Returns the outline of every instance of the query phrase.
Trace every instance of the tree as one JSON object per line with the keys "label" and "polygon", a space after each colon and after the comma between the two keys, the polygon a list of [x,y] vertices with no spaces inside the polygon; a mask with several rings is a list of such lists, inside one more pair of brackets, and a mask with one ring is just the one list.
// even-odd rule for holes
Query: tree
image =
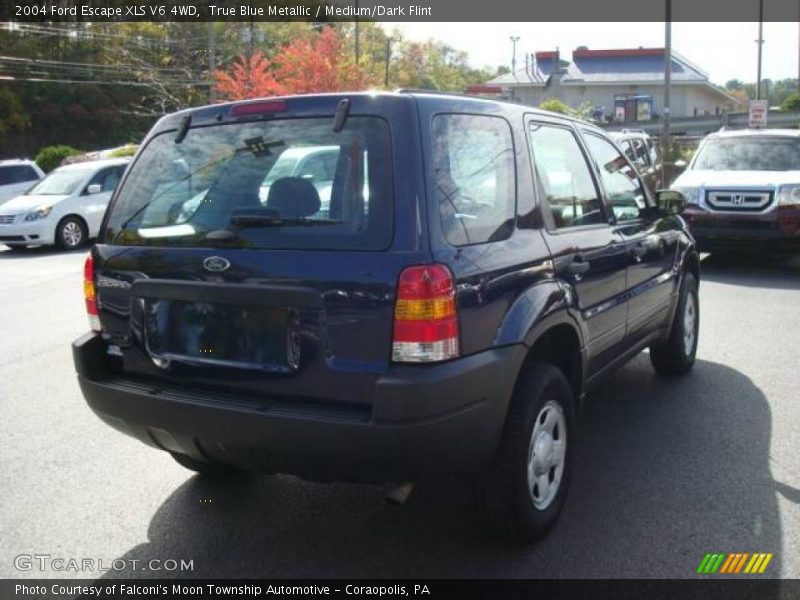
{"label": "tree", "polygon": [[241,56],[236,59],[228,72],[219,69],[215,75],[215,85],[217,93],[222,99],[235,100],[266,96],[277,95],[284,93],[284,87],[277,82],[274,75],[270,69],[271,63],[262,52],[258,51],[249,57]]}
{"label": "tree", "polygon": [[370,86],[373,82],[363,67],[355,62],[355,56],[346,51],[343,37],[333,27],[325,27],[314,39],[298,39],[284,46],[274,57],[275,71],[275,78],[283,89],[283,93],[294,94],[359,90]]}
{"label": "tree", "polygon": [[22,103],[17,96],[5,87],[0,87],[0,139],[2,139],[9,133],[13,131],[20,132],[30,127],[30,120],[23,107]]}
{"label": "tree", "polygon": [[420,42],[401,40],[396,44],[398,48],[392,75],[392,81],[401,87],[461,92],[470,84],[483,83],[495,74],[489,69],[476,69],[469,66],[467,53],[437,41],[431,40]]}
{"label": "tree", "polygon": [[800,111],[800,93],[794,92],[785,98],[781,105],[781,111]]}
{"label": "tree", "polygon": [[281,47],[270,61],[262,52],[256,52],[250,59],[240,56],[234,63],[229,72],[221,70],[216,72],[216,90],[222,98],[233,100],[263,96],[359,90],[369,86],[371,79],[364,68],[355,62],[355,58],[346,50],[343,37],[333,27],[325,27],[320,33],[311,38],[301,37]]}

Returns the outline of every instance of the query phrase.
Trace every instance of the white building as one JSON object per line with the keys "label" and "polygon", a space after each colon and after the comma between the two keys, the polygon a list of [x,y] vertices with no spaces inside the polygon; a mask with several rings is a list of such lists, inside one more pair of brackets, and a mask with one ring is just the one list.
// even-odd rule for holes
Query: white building
{"label": "white building", "polygon": [[[496,77],[481,86],[474,86],[467,91],[488,95],[493,94],[536,107],[548,99],[557,99],[574,108],[589,103],[595,118],[607,121],[626,121],[649,120],[660,116],[663,103],[664,81],[664,48],[593,50],[580,47],[573,51],[571,61],[563,60],[558,50],[526,54],[523,67],[514,72]],[[738,100],[710,82],[706,73],[685,58],[673,52],[671,64],[671,116],[676,117],[689,117],[741,110]]]}

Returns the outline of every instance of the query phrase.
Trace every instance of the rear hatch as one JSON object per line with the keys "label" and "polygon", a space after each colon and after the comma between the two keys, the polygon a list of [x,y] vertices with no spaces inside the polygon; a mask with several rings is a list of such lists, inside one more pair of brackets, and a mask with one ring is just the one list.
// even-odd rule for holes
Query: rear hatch
{"label": "rear hatch", "polygon": [[242,399],[286,396],[297,402],[335,402],[362,407],[369,403],[375,379],[389,368],[392,348],[393,308],[397,279],[404,266],[426,262],[425,240],[419,228],[421,171],[414,105],[410,97],[354,95],[306,97],[224,105],[173,116],[155,126],[108,209],[101,243],[93,249],[96,289],[102,326],[111,353],[126,376],[165,386],[232,392]]}

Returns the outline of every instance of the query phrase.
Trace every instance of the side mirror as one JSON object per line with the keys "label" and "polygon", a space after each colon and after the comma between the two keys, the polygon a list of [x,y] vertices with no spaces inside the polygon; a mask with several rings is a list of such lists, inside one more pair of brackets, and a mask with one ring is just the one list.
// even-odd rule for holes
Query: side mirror
{"label": "side mirror", "polygon": [[102,185],[98,184],[90,184],[86,189],[86,194],[89,195],[97,194],[101,192],[102,192]]}
{"label": "side mirror", "polygon": [[663,189],[656,192],[658,208],[665,214],[670,215],[680,214],[686,208],[687,200],[683,193],[675,190]]}

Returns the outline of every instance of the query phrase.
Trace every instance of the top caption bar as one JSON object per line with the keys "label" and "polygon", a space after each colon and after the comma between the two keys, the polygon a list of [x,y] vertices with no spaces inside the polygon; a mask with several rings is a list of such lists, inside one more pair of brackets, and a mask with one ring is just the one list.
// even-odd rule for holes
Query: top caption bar
{"label": "top caption bar", "polygon": [[[353,21],[358,20],[424,22],[510,22],[517,21],[532,22],[573,21],[622,22],[665,21],[665,0],[360,0],[182,0],[3,0],[0,4],[0,21],[35,22],[81,22],[166,21],[201,22],[206,21]],[[672,21],[757,21],[759,8],[757,0],[672,0]],[[764,0],[764,20],[798,22],[800,8],[797,2],[789,0]]]}

